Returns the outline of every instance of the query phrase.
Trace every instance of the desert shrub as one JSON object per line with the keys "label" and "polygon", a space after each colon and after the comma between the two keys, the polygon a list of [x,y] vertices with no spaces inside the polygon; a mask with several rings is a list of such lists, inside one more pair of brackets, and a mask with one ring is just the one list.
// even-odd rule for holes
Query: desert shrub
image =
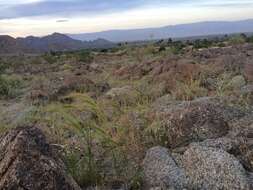
{"label": "desert shrub", "polygon": [[[85,120],[74,115],[74,111],[72,105],[67,106],[62,108],[61,105],[57,105],[54,109],[61,113],[64,120],[63,124],[67,125],[67,127],[71,127],[80,140],[81,144],[76,146],[67,148],[65,157],[67,168],[70,173],[78,183],[82,187],[93,185],[95,185],[99,183],[101,179],[101,175],[98,171],[98,164],[94,157],[94,153],[92,152],[93,144],[93,139],[99,129],[97,128],[96,121],[91,119]],[[93,111],[95,111],[96,107],[93,107],[93,102],[89,102],[88,98],[86,103],[90,106]],[[94,115],[94,117],[98,117],[98,115]],[[57,107],[60,106],[61,108]]]}
{"label": "desert shrub", "polygon": [[152,79],[143,78],[142,80],[138,81],[139,82],[135,85],[135,89],[138,93],[138,97],[137,101],[142,104],[149,104],[155,100],[157,98],[162,96],[167,93],[167,84],[164,80],[164,82],[155,83],[157,84],[152,83]]}
{"label": "desert shrub", "polygon": [[151,147],[154,146],[160,145],[161,146],[167,146],[168,142],[167,141],[167,129],[165,125],[160,119],[157,118],[145,129],[146,141],[149,143]]}
{"label": "desert shrub", "polygon": [[64,70],[71,70],[73,68],[69,63],[68,65],[67,63],[63,65],[62,68]]}
{"label": "desert shrub", "polygon": [[160,46],[158,51],[160,52],[165,51],[166,51],[166,47],[164,46]]}
{"label": "desert shrub", "polygon": [[187,82],[178,82],[177,84],[177,88],[172,92],[172,96],[177,100],[192,100],[196,98],[206,96],[208,92],[207,89],[203,88],[201,85],[201,81],[199,80],[191,80]]}
{"label": "desert shrub", "polygon": [[113,88],[109,91],[106,94],[106,98],[111,100],[111,102],[115,105],[124,109],[126,107],[130,107],[136,105],[139,94],[137,90],[132,87],[133,86],[127,85],[129,86],[124,86],[120,88]]}
{"label": "desert shrub", "polygon": [[143,49],[141,48],[137,48],[135,52],[135,56],[138,62],[141,63],[143,62],[145,55],[145,53]]}
{"label": "desert shrub", "polygon": [[184,46],[183,42],[179,41],[175,41],[174,43],[173,41],[170,47],[172,53],[175,54],[181,54],[184,48],[185,48],[185,44]]}
{"label": "desert shrub", "polygon": [[230,86],[230,82],[232,78],[232,74],[230,73],[224,73],[222,74],[221,75],[217,77],[216,84],[215,83],[216,93],[217,95],[222,97],[223,96],[229,95],[228,94],[231,90]]}
{"label": "desert shrub", "polygon": [[[81,187],[85,187],[90,186],[101,185],[103,181],[106,172],[103,169],[104,151],[110,153],[110,157],[112,157],[112,151],[116,145],[116,144],[102,126],[107,122],[103,112],[94,100],[85,94],[73,93],[65,97],[65,103],[52,103],[46,106],[40,114],[45,122],[49,125],[54,127],[52,133],[55,134],[62,135],[55,138],[62,139],[62,143],[65,142],[69,145],[65,149],[65,159],[68,170]],[[64,129],[61,134],[58,133],[60,129]],[[101,147],[102,151],[99,151]]]}
{"label": "desert shrub", "polygon": [[4,72],[8,67],[8,65],[0,59],[0,74],[4,73]]}
{"label": "desert shrub", "polygon": [[211,47],[213,43],[212,42],[212,41],[205,39],[201,40],[198,40],[194,41],[193,47],[196,49],[207,48]]}
{"label": "desert shrub", "polygon": [[44,60],[46,60],[49,64],[53,64],[56,63],[58,58],[56,57],[58,56],[55,56],[49,53],[48,53],[44,55],[43,56]]}
{"label": "desert shrub", "polygon": [[141,176],[142,176],[141,168],[140,168],[142,160],[143,160],[147,146],[145,139],[145,135],[143,131],[146,125],[147,125],[147,121],[145,117],[145,108],[135,108],[134,111],[130,111],[134,109],[125,110],[125,113],[122,114],[117,121],[112,130],[113,138],[119,145],[117,148],[118,156],[117,154],[115,162],[117,165],[117,171],[115,176],[118,180],[123,181],[127,184],[130,185],[130,189],[139,189],[142,184]]}
{"label": "desert shrub", "polygon": [[18,90],[21,86],[22,84],[21,80],[14,78],[9,77],[2,75],[0,75],[0,97],[7,98],[13,98],[17,96],[18,94]]}
{"label": "desert shrub", "polygon": [[108,53],[109,50],[107,49],[101,49],[100,52],[103,53]]}
{"label": "desert shrub", "polygon": [[[68,126],[74,129],[81,144],[79,146],[71,147],[66,151],[66,160],[68,171],[82,187],[98,185],[110,183],[114,181],[119,181],[124,184],[128,184],[136,189],[140,186],[141,182],[139,175],[138,176],[139,166],[130,161],[132,157],[126,148],[131,148],[131,152],[133,152],[133,146],[129,146],[130,138],[122,138],[118,139],[110,132],[114,131],[114,127],[106,125],[106,120],[103,111],[99,108],[101,108],[97,103],[86,95],[77,94],[73,94],[67,97],[69,98],[80,99],[78,102],[67,105],[67,110],[61,108],[61,110],[66,110],[62,115]],[[124,137],[130,137],[132,133],[124,126],[117,129],[121,131],[120,134],[124,134]],[[72,114],[80,111],[87,110],[92,113],[89,117],[83,115],[80,117]],[[109,165],[110,175],[108,177],[108,163]],[[103,149],[101,155],[99,149]],[[125,130],[128,130],[127,134]],[[134,154],[135,158],[136,154]]]}
{"label": "desert shrub", "polygon": [[247,38],[247,42],[249,43],[253,43],[253,36],[251,36]]}
{"label": "desert shrub", "polygon": [[90,51],[79,51],[81,52],[77,52],[76,55],[78,61],[82,62],[89,63],[93,61],[93,57]]}
{"label": "desert shrub", "polygon": [[219,42],[218,45],[218,47],[222,48],[227,46],[226,45],[224,42]]}
{"label": "desert shrub", "polygon": [[131,190],[138,190],[142,189],[143,185],[143,174],[141,170],[138,170],[135,175],[134,175],[130,181],[130,185],[129,185]]}
{"label": "desert shrub", "polygon": [[30,62],[30,64],[34,65],[38,65],[43,63],[43,59],[40,57],[33,57],[29,60]]}
{"label": "desert shrub", "polygon": [[133,55],[139,63],[141,63],[148,58],[156,53],[156,49],[153,43],[149,42],[151,43],[148,43],[147,45],[140,47],[136,47],[133,52]]}
{"label": "desert shrub", "polygon": [[101,183],[102,177],[99,172],[99,168],[98,163],[94,158],[93,153],[89,150],[85,151],[85,152],[77,150],[69,149],[70,150],[66,150],[65,157],[65,161],[67,169],[67,170],[75,180],[81,187],[94,186],[95,186]]}
{"label": "desert shrub", "polygon": [[233,36],[229,38],[229,43],[232,45],[237,45],[245,43],[245,41],[246,41],[244,37],[240,35],[235,35],[237,36]]}

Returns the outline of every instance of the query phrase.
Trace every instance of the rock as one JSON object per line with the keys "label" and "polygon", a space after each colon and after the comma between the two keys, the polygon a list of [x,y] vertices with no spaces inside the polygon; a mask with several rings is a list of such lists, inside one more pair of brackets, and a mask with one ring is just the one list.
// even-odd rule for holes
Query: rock
{"label": "rock", "polygon": [[216,148],[221,149],[235,156],[241,163],[246,170],[250,172],[253,172],[253,139],[250,140],[249,138],[234,138],[222,137],[224,138],[213,139],[209,139],[202,142],[196,143],[191,143],[193,144],[191,145],[196,144],[203,146]]}
{"label": "rock", "polygon": [[125,87],[117,88],[113,88],[108,92],[106,93],[106,97],[109,98],[113,98],[121,95],[125,95],[131,93],[129,92],[133,90],[132,89],[131,86],[123,86]]}
{"label": "rock", "polygon": [[248,82],[253,82],[253,64],[248,63],[248,65],[247,63],[244,67],[244,75]]}
{"label": "rock", "polygon": [[246,139],[244,143],[240,144],[239,150],[239,154],[238,157],[242,163],[245,168],[250,172],[253,172],[253,139]]}
{"label": "rock", "polygon": [[253,96],[253,85],[245,85],[247,86],[243,86],[241,89],[241,93],[246,94],[252,94]]}
{"label": "rock", "polygon": [[238,75],[238,76],[233,77],[229,83],[228,86],[232,89],[239,89],[246,85],[246,82],[243,76],[242,75]]}
{"label": "rock", "polygon": [[145,158],[143,163],[144,173],[144,182],[146,187],[149,188],[162,188],[176,189],[180,190],[185,188],[186,186],[187,188],[187,180],[183,170],[177,166],[176,162],[174,160],[171,156],[167,149],[162,147],[155,147],[148,150]]}
{"label": "rock", "polygon": [[110,85],[106,82],[98,82],[100,83],[96,83],[96,87],[98,92],[100,93],[104,93],[110,90]]}
{"label": "rock", "polygon": [[60,100],[58,99],[72,92],[84,92],[97,91],[97,87],[93,81],[85,77],[71,74],[68,75],[64,76],[64,78],[58,76],[48,81],[41,84],[40,83],[40,82],[35,83],[32,87],[31,93],[28,95],[27,99],[31,101],[34,104],[42,104],[51,101]]}
{"label": "rock", "polygon": [[212,139],[208,139],[202,142],[196,143],[191,143],[193,144],[197,144],[202,146],[216,148],[221,149],[227,152],[232,152],[236,150],[238,150],[240,143],[241,142],[237,139],[231,139],[227,137],[221,137],[223,138]]}
{"label": "rock", "polygon": [[253,139],[253,111],[250,113],[249,113],[243,117],[237,120],[232,123],[231,124],[231,129],[230,136],[234,137],[232,138],[238,137],[249,138]]}
{"label": "rock", "polygon": [[216,89],[217,79],[215,79],[208,77],[210,78],[205,79],[207,80],[203,82],[203,86],[207,88],[209,90],[215,90]]}
{"label": "rock", "polygon": [[237,153],[239,158],[243,164],[245,168],[246,168],[251,172],[253,172],[253,113],[252,113],[250,114],[249,114],[237,121],[232,123],[231,128],[232,129],[230,133],[231,138],[238,138],[242,139],[240,143],[239,149],[238,149]]}
{"label": "rock", "polygon": [[247,86],[243,86],[239,91],[240,92],[238,92],[240,96],[244,98],[248,103],[248,104],[253,105],[253,85],[245,85]]}
{"label": "rock", "polygon": [[182,159],[182,163],[187,176],[188,176],[190,186],[194,189],[205,189],[220,190],[218,189],[229,190],[233,189],[240,190],[250,190],[250,180],[248,177],[247,173],[243,167],[237,159],[233,156],[221,149],[214,148],[197,145],[191,145],[184,154]]}
{"label": "rock", "polygon": [[197,141],[201,141],[212,138],[216,138],[221,137],[227,134],[229,130],[227,119],[230,118],[229,113],[225,113],[223,106],[209,98],[201,98],[194,101],[183,102],[174,106],[170,106],[162,112],[157,114],[165,130],[165,135],[167,138],[167,146],[171,148],[177,148],[175,147],[185,146],[193,142]]}
{"label": "rock", "polygon": [[68,176],[65,171],[61,160],[56,157],[55,153],[53,153],[52,148],[46,141],[45,137],[40,130],[34,127],[27,127],[25,128],[18,128],[10,130],[7,134],[3,135],[0,139],[0,189],[4,189],[31,190],[39,190],[43,189],[54,190],[81,190],[78,186],[74,181],[71,176]]}
{"label": "rock", "polygon": [[138,92],[135,90],[130,86],[123,86],[125,87],[117,88],[113,88],[106,93],[105,96],[107,99],[111,99],[117,102],[121,105],[125,105],[134,104],[136,101],[138,97]]}
{"label": "rock", "polygon": [[167,94],[163,96],[159,98],[158,98],[152,103],[151,108],[152,106],[152,111],[159,112],[161,112],[165,110],[170,106],[174,106],[179,104],[182,102],[178,101],[173,100],[173,99],[172,95],[168,94]]}

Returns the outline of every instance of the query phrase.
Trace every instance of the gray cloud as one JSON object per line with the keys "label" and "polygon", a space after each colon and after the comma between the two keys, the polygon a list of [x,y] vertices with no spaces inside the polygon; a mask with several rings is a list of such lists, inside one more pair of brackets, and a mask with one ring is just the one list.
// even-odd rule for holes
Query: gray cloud
{"label": "gray cloud", "polygon": [[109,12],[117,12],[134,8],[147,5],[155,7],[160,6],[182,6],[182,5],[214,7],[235,6],[248,6],[253,5],[253,1],[251,4],[250,0],[222,0],[218,1],[208,0],[176,0],[178,1],[170,0],[42,0],[38,2],[28,3],[19,3],[25,1],[16,0],[17,4],[13,5],[13,0],[12,3],[8,5],[8,0],[3,7],[1,4],[0,11],[0,19],[7,19],[24,17],[43,16],[49,16],[70,17],[80,15],[86,16],[97,15]]}
{"label": "gray cloud", "polygon": [[143,4],[144,0],[109,0],[105,1],[99,0],[61,0],[62,1],[56,0],[50,0],[45,1],[37,2],[32,3],[20,4],[12,6],[6,6],[0,9],[0,19],[13,18],[23,17],[40,16],[47,16],[51,15],[64,16],[76,15],[80,14],[85,15],[100,14],[105,12],[116,11],[124,10],[139,6]]}
{"label": "gray cloud", "polygon": [[70,21],[66,19],[62,19],[60,20],[56,20],[56,22],[61,23]]}

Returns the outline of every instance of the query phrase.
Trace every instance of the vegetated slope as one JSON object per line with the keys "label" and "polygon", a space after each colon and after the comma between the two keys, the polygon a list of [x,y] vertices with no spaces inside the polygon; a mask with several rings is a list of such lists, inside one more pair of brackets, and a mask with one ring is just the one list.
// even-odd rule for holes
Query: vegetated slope
{"label": "vegetated slope", "polygon": [[[0,179],[4,187],[12,187],[12,183],[18,186],[24,186],[29,190],[33,190],[33,183],[25,176],[33,176],[40,188],[45,179],[51,182],[59,176],[68,180],[56,180],[56,183],[48,183],[53,190],[55,185],[71,185],[67,182],[72,178],[65,177],[65,168],[82,189],[148,189],[183,189],[228,190],[232,189],[252,190],[253,167],[253,37],[240,36],[209,40],[199,40],[187,42],[165,40],[140,46],[127,45],[105,51],[93,51],[61,52],[37,56],[2,56],[0,63],[0,118],[1,130],[7,130],[11,127],[22,126],[34,126],[16,129],[0,137],[4,143],[0,146],[1,162],[0,173],[9,177]],[[62,157],[58,161],[51,150],[60,152]],[[34,165],[27,160],[41,158]],[[42,133],[46,134],[47,142]],[[62,160],[66,167],[62,166]]]}
{"label": "vegetated slope", "polygon": [[54,34],[43,37],[35,37],[31,36],[24,38],[16,38],[16,39],[9,36],[0,36],[0,53],[40,53],[52,51],[68,51],[73,50],[101,48],[110,48],[115,46],[114,44],[106,40],[100,39],[99,39],[92,41],[87,41],[83,42],[79,40],[75,40],[63,34],[57,33],[52,33]]}
{"label": "vegetated slope", "polygon": [[17,52],[21,50],[22,49],[23,49],[22,45],[14,38],[10,37],[12,36],[2,35],[4,36],[0,36],[0,52],[3,53],[8,53]]}
{"label": "vegetated slope", "polygon": [[202,22],[189,24],[185,24],[168,26],[157,28],[134,29],[126,30],[112,30],[94,33],[74,34],[70,34],[71,38],[82,40],[93,40],[99,38],[103,38],[114,42],[129,41],[135,41],[150,40],[151,36],[155,39],[175,38],[179,38],[197,36],[203,36],[219,34],[227,34],[240,33],[253,32],[253,20],[245,20],[241,21],[237,21],[227,22],[222,21],[206,22]]}

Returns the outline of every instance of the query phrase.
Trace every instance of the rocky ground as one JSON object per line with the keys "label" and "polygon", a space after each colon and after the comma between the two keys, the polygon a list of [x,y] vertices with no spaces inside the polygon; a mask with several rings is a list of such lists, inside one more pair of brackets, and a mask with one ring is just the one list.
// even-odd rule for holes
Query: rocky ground
{"label": "rocky ground", "polygon": [[194,48],[188,44],[176,51],[174,46],[163,46],[157,43],[135,47],[126,45],[114,50],[95,51],[87,53],[70,52],[38,56],[3,56],[0,61],[0,124],[1,128],[0,155],[0,189],[18,189],[22,190],[57,189],[128,189],[211,190],[249,190],[253,188],[253,43],[235,43],[223,42],[222,46],[216,44],[206,48]]}

